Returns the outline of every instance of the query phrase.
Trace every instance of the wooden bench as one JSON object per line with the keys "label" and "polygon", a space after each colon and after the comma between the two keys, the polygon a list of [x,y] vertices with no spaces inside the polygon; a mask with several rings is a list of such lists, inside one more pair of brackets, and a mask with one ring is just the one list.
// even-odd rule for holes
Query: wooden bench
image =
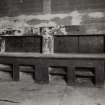
{"label": "wooden bench", "polygon": [[0,53],[0,64],[8,64],[12,65],[13,69],[13,79],[14,81],[18,81],[19,79],[19,65],[31,65],[35,67],[35,81],[38,83],[49,83],[49,72],[48,68],[51,67],[65,67],[67,70],[67,75],[66,73],[67,79],[68,86],[69,85],[73,85],[75,84],[76,76],[75,69],[79,67],[89,68],[93,68],[94,72],[95,72],[94,75],[95,85],[98,86],[103,86],[104,84],[104,76],[105,78],[104,71],[104,64],[105,54],[48,54],[48,55],[36,53],[14,53],[10,52],[12,53]]}

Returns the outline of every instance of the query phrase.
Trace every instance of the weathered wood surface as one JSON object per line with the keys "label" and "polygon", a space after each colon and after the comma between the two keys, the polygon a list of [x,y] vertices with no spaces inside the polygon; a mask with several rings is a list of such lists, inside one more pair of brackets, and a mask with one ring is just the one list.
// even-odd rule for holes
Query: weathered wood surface
{"label": "weathered wood surface", "polygon": [[18,81],[19,79],[19,68],[18,66],[23,64],[26,65],[30,65],[35,67],[35,78],[36,82],[41,83],[48,83],[49,81],[49,67],[63,67],[67,68],[67,75],[66,73],[67,79],[67,83],[71,85],[71,84],[75,84],[75,78],[76,80],[75,72],[75,68],[78,67],[90,67],[95,68],[95,77],[94,75],[95,85],[98,86],[103,86],[104,84],[104,64],[105,54],[101,55],[103,54],[49,54],[49,55],[34,53],[2,53],[4,54],[0,54],[0,63],[3,64],[8,64],[13,65],[13,80]]}
{"label": "weathered wood surface", "polygon": [[42,51],[42,36],[41,36],[35,35],[37,36],[1,36],[2,40],[5,40],[5,52],[37,52],[41,53]]}
{"label": "weathered wood surface", "polygon": [[101,35],[96,34],[94,35],[60,35],[62,36],[58,35],[55,35],[54,38],[54,52],[57,53],[103,53],[105,52],[104,45],[105,41],[104,43],[104,35],[100,34]]}
{"label": "weathered wood surface", "polygon": [[7,57],[20,58],[18,57],[25,58],[23,57],[28,58],[54,58],[63,59],[61,58],[70,59],[76,59],[74,58],[81,59],[105,59],[105,54],[104,53],[100,54],[87,54],[83,53],[77,54],[76,53],[72,54],[66,54],[64,53],[60,54],[62,53],[48,54],[34,53],[28,53],[30,52],[25,53],[13,52],[7,52],[3,53],[0,53],[0,59],[3,57]]}

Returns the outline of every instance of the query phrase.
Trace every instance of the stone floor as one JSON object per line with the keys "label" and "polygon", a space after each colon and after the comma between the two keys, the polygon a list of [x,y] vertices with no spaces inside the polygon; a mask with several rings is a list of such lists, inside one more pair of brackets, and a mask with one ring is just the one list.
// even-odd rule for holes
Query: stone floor
{"label": "stone floor", "polygon": [[[30,79],[22,79],[18,82],[14,82],[10,80],[7,79],[7,80],[0,79],[0,105],[105,105],[105,88],[97,88],[92,85],[90,85],[92,84],[86,81],[88,80],[81,81],[79,80],[76,86],[67,86],[63,79],[59,78],[55,78],[48,84],[37,84],[33,81]],[[26,76],[24,75],[22,74],[22,77]]]}

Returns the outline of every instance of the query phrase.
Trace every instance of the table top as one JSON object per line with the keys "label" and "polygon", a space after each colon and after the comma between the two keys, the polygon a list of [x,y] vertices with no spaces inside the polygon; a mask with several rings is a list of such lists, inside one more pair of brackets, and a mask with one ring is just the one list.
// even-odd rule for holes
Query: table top
{"label": "table top", "polygon": [[30,57],[37,58],[67,58],[65,59],[69,58],[68,59],[70,58],[75,59],[79,58],[77,59],[82,59],[80,58],[85,59],[105,59],[105,54],[104,53],[100,54],[83,54],[85,53],[81,54],[74,53],[72,54],[64,54],[62,53],[63,54],[59,53],[54,54],[56,53],[52,54],[47,54],[35,53],[31,53],[27,52],[26,54],[26,52],[22,53],[18,52],[6,52],[4,53],[0,53],[0,57],[26,57],[26,58]]}

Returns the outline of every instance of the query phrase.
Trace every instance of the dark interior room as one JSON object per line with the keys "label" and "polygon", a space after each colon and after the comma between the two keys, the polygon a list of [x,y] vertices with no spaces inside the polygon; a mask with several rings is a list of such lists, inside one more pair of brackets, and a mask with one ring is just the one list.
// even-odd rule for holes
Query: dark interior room
{"label": "dark interior room", "polygon": [[104,105],[105,101],[105,1],[103,0],[0,0],[0,105]]}

